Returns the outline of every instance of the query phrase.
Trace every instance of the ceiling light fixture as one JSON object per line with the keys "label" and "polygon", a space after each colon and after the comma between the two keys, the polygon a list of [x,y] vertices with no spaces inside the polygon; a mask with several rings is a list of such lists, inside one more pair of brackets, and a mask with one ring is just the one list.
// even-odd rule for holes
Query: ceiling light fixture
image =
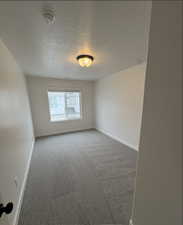
{"label": "ceiling light fixture", "polygon": [[53,24],[55,21],[55,13],[53,9],[51,8],[44,8],[42,13],[45,20],[47,24]]}
{"label": "ceiling light fixture", "polygon": [[90,67],[94,60],[94,57],[90,55],[79,55],[79,57],[78,55],[76,59],[78,60],[78,61],[81,67]]}

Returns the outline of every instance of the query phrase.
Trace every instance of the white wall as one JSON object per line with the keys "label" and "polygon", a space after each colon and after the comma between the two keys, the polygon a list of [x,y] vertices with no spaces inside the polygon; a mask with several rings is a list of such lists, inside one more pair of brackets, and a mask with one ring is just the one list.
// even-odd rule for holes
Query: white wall
{"label": "white wall", "polygon": [[128,145],[137,150],[138,149],[140,133],[142,112],[144,90],[145,74],[146,66],[144,62],[143,64],[132,67],[128,69],[112,75],[106,78],[101,79],[95,82],[95,92],[96,114],[96,128],[101,131]]}
{"label": "white wall", "polygon": [[[8,216],[6,224],[11,225],[15,224],[15,220],[16,220],[22,195],[30,158],[32,152],[32,148],[34,139],[33,134],[32,123],[25,82],[24,77],[14,59],[4,44],[0,40],[0,196],[4,204],[10,201],[14,202],[14,208],[13,213]],[[15,186],[14,179],[17,176],[18,187]]]}
{"label": "white wall", "polygon": [[142,122],[142,129],[139,153],[138,171],[137,176],[135,200],[133,216],[133,221],[134,225],[182,225],[182,215],[183,211],[182,206],[182,120],[182,59],[182,1],[166,1],[153,1],[152,14],[152,19],[150,31],[149,53],[146,78],[143,115]]}
{"label": "white wall", "polygon": [[[94,128],[94,117],[93,113],[94,111],[93,106],[94,108],[93,101],[93,82],[91,81],[67,80],[63,79],[45,78],[31,76],[27,76],[27,83],[28,87],[31,106],[33,120],[35,135],[37,136],[41,136],[53,134],[80,130]],[[49,113],[47,90],[80,90],[82,97],[81,96],[82,102],[82,119],[80,120],[65,121],[55,122],[50,122]]]}

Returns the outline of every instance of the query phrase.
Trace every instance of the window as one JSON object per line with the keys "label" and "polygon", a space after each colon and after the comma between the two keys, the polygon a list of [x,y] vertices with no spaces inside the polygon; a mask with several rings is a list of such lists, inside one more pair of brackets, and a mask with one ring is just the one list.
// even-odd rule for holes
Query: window
{"label": "window", "polygon": [[81,117],[81,102],[80,95],[81,95],[79,91],[71,92],[59,92],[49,91],[48,94],[49,108],[50,116],[50,120],[53,121],[67,120],[80,119]]}

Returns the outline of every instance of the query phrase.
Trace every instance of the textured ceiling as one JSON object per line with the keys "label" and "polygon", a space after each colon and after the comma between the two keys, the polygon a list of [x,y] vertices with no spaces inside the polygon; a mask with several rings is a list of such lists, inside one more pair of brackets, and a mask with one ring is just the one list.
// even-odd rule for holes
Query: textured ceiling
{"label": "textured ceiling", "polygon": [[[72,79],[79,79],[94,80],[111,74],[135,65],[140,63],[146,60],[147,52],[150,17],[151,1],[53,1],[49,3],[55,10],[56,14],[56,20],[54,24],[48,26],[42,16],[41,11],[45,4],[45,1],[0,1],[0,37],[5,43],[16,58],[24,73],[30,75],[52,77]],[[75,59],[78,54],[92,54],[95,58],[94,64],[89,68],[81,68]]]}

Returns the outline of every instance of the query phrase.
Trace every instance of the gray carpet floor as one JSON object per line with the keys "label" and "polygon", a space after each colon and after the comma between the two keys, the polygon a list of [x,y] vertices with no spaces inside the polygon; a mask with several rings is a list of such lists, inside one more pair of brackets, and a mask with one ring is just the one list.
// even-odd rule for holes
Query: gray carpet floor
{"label": "gray carpet floor", "polygon": [[32,158],[30,170],[19,220],[19,225],[54,225],[77,224],[81,225],[114,224],[128,225],[132,207],[132,201],[136,166],[137,152],[99,132],[94,130],[84,131],[43,138],[37,140],[35,146]]}

